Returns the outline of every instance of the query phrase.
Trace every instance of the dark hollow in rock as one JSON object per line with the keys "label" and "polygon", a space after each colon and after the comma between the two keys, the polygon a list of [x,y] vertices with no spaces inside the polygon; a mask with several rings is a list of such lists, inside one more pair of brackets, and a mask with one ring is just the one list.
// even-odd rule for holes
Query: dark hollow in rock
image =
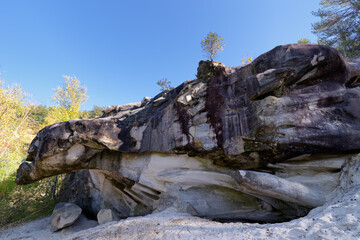
{"label": "dark hollow in rock", "polygon": [[351,155],[360,151],[360,90],[357,86],[360,70],[359,63],[346,61],[334,48],[310,44],[292,44],[279,46],[260,56],[248,65],[239,67],[228,67],[218,62],[200,61],[196,80],[185,82],[179,86],[137,103],[106,108],[102,117],[91,119],[77,119],[48,126],[40,131],[30,145],[27,162],[21,164],[18,170],[16,184],[26,184],[61,173],[69,173],[64,182],[62,193],[63,200],[74,202],[80,206],[85,213],[94,217],[102,209],[110,209],[121,218],[144,215],[171,207],[198,216],[221,221],[280,222],[306,215],[311,209],[322,205],[334,197],[339,189],[339,179]]}

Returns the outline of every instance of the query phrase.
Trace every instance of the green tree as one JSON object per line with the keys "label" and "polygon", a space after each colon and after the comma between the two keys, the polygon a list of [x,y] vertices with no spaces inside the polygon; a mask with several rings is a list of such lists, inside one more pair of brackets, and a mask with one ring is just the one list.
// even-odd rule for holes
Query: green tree
{"label": "green tree", "polygon": [[27,98],[28,94],[23,91],[20,86],[15,84],[11,85],[7,85],[2,81],[0,81],[0,181],[4,180],[7,177],[17,168],[21,161],[26,155],[26,143],[31,142],[31,133],[29,117],[33,109],[33,105],[27,104]]}
{"label": "green tree", "polygon": [[66,109],[68,113],[70,119],[77,118],[79,117],[79,113],[80,107],[83,103],[87,101],[87,96],[86,94],[87,90],[86,86],[82,85],[76,77],[64,76],[65,80],[63,87],[57,87],[54,91],[53,101],[55,102],[58,107],[62,107]]}
{"label": "green tree", "polygon": [[206,57],[210,58],[211,62],[216,56],[216,55],[222,51],[225,45],[223,41],[223,38],[217,34],[212,32],[211,32],[207,34],[207,35],[201,42],[201,46],[203,51],[206,56]]}
{"label": "green tree", "polygon": [[29,117],[30,117],[32,129],[37,132],[38,131],[40,130],[40,126],[43,126],[45,122],[45,120],[48,114],[49,114],[50,108],[43,105],[35,105],[32,110]]}
{"label": "green tree", "polygon": [[71,119],[68,109],[64,108],[66,107],[61,106],[57,107],[57,106],[55,107],[50,107],[47,115],[45,118],[43,123],[40,128],[43,128],[47,126],[58,122],[62,122],[67,121]]}
{"label": "green tree", "polygon": [[83,119],[90,118],[101,117],[103,115],[103,111],[105,108],[106,107],[102,107],[95,105],[91,111],[80,111],[80,118]]}
{"label": "green tree", "polygon": [[43,127],[54,123],[59,122],[67,121],[71,119],[75,119],[80,117],[80,107],[88,98],[86,94],[87,90],[86,86],[82,85],[79,80],[75,77],[64,76],[65,80],[62,87],[58,86],[54,91],[53,100],[56,106],[49,109],[49,112],[45,119]]}
{"label": "green tree", "polygon": [[30,95],[26,93],[16,84],[7,85],[0,79],[0,229],[10,223],[19,223],[49,215],[53,210],[56,202],[53,197],[59,187],[54,182],[47,179],[25,186],[15,186],[16,170],[27,155],[26,151],[31,141],[36,136],[34,135],[39,129],[39,124],[43,122],[49,108],[42,106],[36,106],[30,103]]}
{"label": "green tree", "polygon": [[161,88],[162,93],[163,92],[171,88],[171,82],[166,79],[168,78],[164,78],[160,80],[157,82],[157,86],[158,84]]}
{"label": "green tree", "polygon": [[103,109],[104,111],[105,107],[103,107],[95,105],[94,107],[93,105],[93,111],[92,109],[89,113],[89,117],[92,118],[99,117],[103,115]]}
{"label": "green tree", "polygon": [[317,34],[319,38],[319,43],[334,47],[346,57],[353,57],[360,54],[360,0],[321,0],[320,4],[321,8],[312,14],[322,19],[318,22],[313,24],[313,33]]}
{"label": "green tree", "polygon": [[309,39],[305,38],[300,38],[302,39],[298,40],[298,43],[311,43]]}

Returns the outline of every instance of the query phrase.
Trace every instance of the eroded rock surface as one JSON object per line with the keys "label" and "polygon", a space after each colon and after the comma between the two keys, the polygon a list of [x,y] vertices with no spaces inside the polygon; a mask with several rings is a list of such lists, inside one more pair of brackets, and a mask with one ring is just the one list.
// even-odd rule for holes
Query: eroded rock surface
{"label": "eroded rock surface", "polygon": [[103,224],[114,221],[118,221],[119,219],[114,212],[110,209],[102,209],[98,212],[97,217],[98,222],[100,225]]}
{"label": "eroded rock surface", "polygon": [[55,208],[51,216],[50,224],[51,226],[51,232],[54,232],[69,226],[73,224],[74,222],[78,220],[82,212],[82,210],[80,207],[73,203],[60,203],[56,204]]}
{"label": "eroded rock surface", "polygon": [[81,120],[77,119],[49,126],[40,131],[29,148],[28,161],[19,167],[16,182],[20,184],[27,184],[56,174],[69,173],[65,181],[63,197],[78,204],[89,214],[95,216],[101,208],[109,208],[122,218],[147,214],[173,206],[180,210],[198,216],[225,221],[249,221],[272,222],[284,221],[307,214],[310,209],[319,206],[332,199],[339,187],[339,174],[344,163],[360,150],[360,114],[359,63],[346,61],[334,48],[309,44],[293,44],[279,46],[255,59],[251,64],[239,67],[227,67],[220,63],[200,61],[196,80],[185,82],[178,87],[138,103],[109,107],[100,118]]}

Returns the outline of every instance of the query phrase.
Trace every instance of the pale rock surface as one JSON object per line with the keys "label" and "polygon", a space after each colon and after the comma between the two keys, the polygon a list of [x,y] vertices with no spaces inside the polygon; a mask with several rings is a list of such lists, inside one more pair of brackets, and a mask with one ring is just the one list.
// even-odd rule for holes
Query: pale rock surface
{"label": "pale rock surface", "polygon": [[72,224],[79,218],[82,212],[82,210],[80,207],[73,203],[59,203],[57,204],[56,204],[55,208],[51,216],[50,224],[52,232],[59,231],[59,230],[71,225]]}
{"label": "pale rock surface", "polygon": [[186,213],[179,213],[175,208],[170,208],[163,211],[150,214],[143,217],[132,217],[115,222],[104,224],[91,229],[74,233],[61,233],[62,231],[51,233],[47,225],[49,218],[34,221],[15,228],[0,230],[0,239],[35,239],[33,240],[62,239],[84,240],[93,239],[101,240],[116,239],[136,239],[140,240],[161,239],[180,239],[184,240],[193,239],[215,240],[219,239],[230,240],[235,239],[244,240],[253,239],[251,240],[277,239],[281,240],[296,239],[318,240],[323,239],[353,240],[360,239],[360,158],[358,157],[347,162],[340,174],[340,187],[337,189],[335,198],[321,206],[313,209],[307,216],[282,223],[270,224],[248,223],[221,223],[197,217],[192,216]]}
{"label": "pale rock surface", "polygon": [[119,219],[114,212],[110,209],[101,209],[97,215],[97,218],[98,222],[100,225],[103,224],[114,221],[118,221]]}

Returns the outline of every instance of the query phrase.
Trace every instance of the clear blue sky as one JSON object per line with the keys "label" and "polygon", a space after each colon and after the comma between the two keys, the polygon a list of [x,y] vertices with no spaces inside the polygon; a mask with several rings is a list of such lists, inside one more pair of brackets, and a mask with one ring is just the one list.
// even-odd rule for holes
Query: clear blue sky
{"label": "clear blue sky", "polygon": [[160,91],[155,82],[165,77],[172,82],[172,86],[176,86],[187,80],[194,79],[199,60],[205,59],[200,46],[201,39],[210,31],[215,32],[222,36],[226,45],[223,51],[216,60],[230,66],[240,66],[242,57],[251,56],[256,57],[278,45],[297,42],[301,38],[308,38],[313,42],[317,42],[317,37],[311,33],[311,24],[319,20],[310,14],[319,8],[319,0],[256,0],[252,1],[240,0],[121,0],[60,0],[55,1],[41,0],[0,0],[0,62],[1,78],[7,83],[17,83],[35,98],[39,104],[52,105],[51,98],[54,88],[62,84],[64,75],[75,75],[88,89],[89,98],[82,108],[89,110],[95,105],[106,106],[140,101],[144,96],[154,97]]}

